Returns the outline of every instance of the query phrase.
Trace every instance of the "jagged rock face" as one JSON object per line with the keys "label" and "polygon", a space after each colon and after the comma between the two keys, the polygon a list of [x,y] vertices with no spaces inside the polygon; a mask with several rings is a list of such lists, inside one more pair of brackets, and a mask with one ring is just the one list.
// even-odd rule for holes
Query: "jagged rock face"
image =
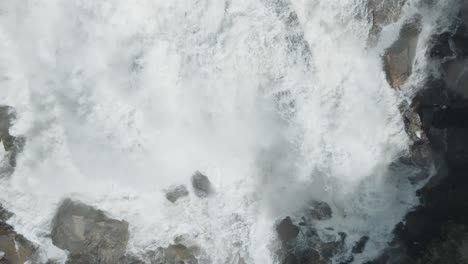
{"label": "jagged rock face", "polygon": [[184,185],[178,185],[180,186],[175,186],[168,189],[165,196],[166,196],[166,199],[173,203],[175,203],[178,199],[183,197],[188,196],[189,193],[187,189]]}
{"label": "jagged rock face", "polygon": [[367,3],[369,17],[372,22],[372,26],[370,30],[370,37],[371,41],[377,39],[382,27],[391,23],[396,22],[399,18],[401,13],[401,9],[404,4],[407,0],[368,0]]}
{"label": "jagged rock face", "polygon": [[197,171],[192,177],[192,180],[191,178],[193,188],[196,195],[201,198],[205,198],[209,196],[209,195],[213,193],[213,188],[210,181],[208,177]]}
{"label": "jagged rock face", "polygon": [[386,51],[384,57],[384,69],[387,79],[392,88],[399,89],[404,84],[411,74],[414,61],[420,28],[421,18],[417,16],[405,22],[405,24],[400,32],[399,38]]}
{"label": "jagged rock face", "polygon": [[[22,236],[16,233],[13,228],[3,221],[7,219],[0,219],[0,264],[22,264],[29,260],[32,260],[34,254],[36,249],[33,244]],[[9,217],[12,215],[8,212]],[[1,210],[5,210],[0,207]]]}
{"label": "jagged rock face", "polygon": [[119,263],[124,257],[129,236],[128,227],[128,222],[116,220],[108,217],[101,211],[81,203],[66,199],[62,203],[58,209],[53,222],[53,227],[51,235],[54,245],[62,249],[67,250],[70,254],[67,263]]}
{"label": "jagged rock face", "polygon": [[19,152],[23,149],[25,142],[25,138],[21,137],[15,137],[10,134],[10,128],[13,122],[16,117],[16,113],[14,108],[7,106],[0,106],[0,140],[3,144],[5,151],[7,151],[7,156],[9,168],[4,169],[0,172],[6,171],[4,172],[12,172],[12,168],[16,167],[16,157]]}

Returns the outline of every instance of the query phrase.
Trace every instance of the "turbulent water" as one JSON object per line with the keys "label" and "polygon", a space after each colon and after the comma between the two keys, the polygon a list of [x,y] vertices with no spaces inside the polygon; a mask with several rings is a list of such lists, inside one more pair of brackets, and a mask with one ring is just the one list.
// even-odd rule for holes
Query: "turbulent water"
{"label": "turbulent water", "polygon": [[[402,21],[419,10],[416,1],[407,1],[399,21],[383,28],[378,43],[369,46],[368,35],[371,23],[366,16],[366,1],[350,0],[305,1],[255,0],[142,0],[138,1],[116,0],[1,0],[0,8],[0,103],[16,107],[18,114],[12,133],[28,138],[13,175],[1,178],[0,201],[16,215],[9,221],[18,231],[40,246],[42,259],[55,258],[65,260],[66,253],[53,246],[49,236],[52,218],[61,199],[72,196],[105,211],[114,218],[125,219],[130,223],[130,253],[141,256],[148,250],[171,244],[177,236],[185,236],[202,247],[206,259],[214,263],[234,263],[240,257],[248,263],[274,263],[277,240],[273,224],[282,217],[299,214],[302,207],[311,199],[321,199],[333,206],[333,218],[320,224],[319,229],[330,227],[346,232],[352,241],[370,233],[371,238],[362,259],[374,257],[389,241],[393,227],[417,201],[407,175],[412,172],[391,170],[391,163],[408,152],[409,141],[398,107],[412,92],[403,94],[390,88],[383,72],[381,58],[384,51],[397,37]],[[174,204],[165,199],[164,190],[175,184],[190,184],[190,176],[197,170],[207,175],[217,190],[211,198],[200,199],[193,195]],[[423,10],[423,25],[414,72],[407,85],[415,87],[424,78],[425,48],[437,11]]]}

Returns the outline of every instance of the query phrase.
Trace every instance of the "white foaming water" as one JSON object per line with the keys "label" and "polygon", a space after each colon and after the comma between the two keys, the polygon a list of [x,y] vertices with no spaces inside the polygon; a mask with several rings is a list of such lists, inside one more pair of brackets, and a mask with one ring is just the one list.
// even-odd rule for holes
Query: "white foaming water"
{"label": "white foaming water", "polygon": [[[389,164],[407,150],[408,142],[398,108],[401,98],[386,84],[380,57],[385,47],[397,37],[399,24],[387,26],[382,33],[382,40],[373,48],[366,48],[369,23],[357,14],[364,14],[364,4],[357,1],[294,1],[279,11],[278,1],[180,0],[165,1],[155,0],[127,1],[3,0],[0,4],[0,103],[15,106],[19,115],[12,132],[26,136],[27,143],[12,177],[2,179],[0,201],[16,215],[10,221],[18,231],[41,247],[44,258],[65,258],[64,253],[53,246],[49,238],[50,222],[61,199],[72,196],[131,223],[129,252],[140,256],[146,251],[171,244],[176,236],[185,236],[199,244],[212,263],[234,263],[240,256],[248,263],[273,263],[274,222],[281,217],[297,213],[307,200],[318,197],[332,205],[335,217],[323,225],[347,232],[352,239],[371,234],[365,257],[372,257],[385,246],[393,227],[416,202],[414,191],[405,176],[388,171]],[[217,192],[208,199],[199,199],[193,195],[172,205],[165,199],[163,190],[174,184],[190,184],[190,177],[196,169],[209,176]],[[300,27],[292,29],[303,31],[305,42],[292,49],[288,37],[292,33],[282,11],[290,9],[297,13]],[[411,2],[405,6],[402,20],[415,12]],[[425,20],[423,32],[430,32],[432,25]],[[423,55],[419,54],[420,68],[424,68]],[[416,84],[419,79],[415,75],[408,83]],[[278,99],[286,102],[287,107],[279,107]]]}

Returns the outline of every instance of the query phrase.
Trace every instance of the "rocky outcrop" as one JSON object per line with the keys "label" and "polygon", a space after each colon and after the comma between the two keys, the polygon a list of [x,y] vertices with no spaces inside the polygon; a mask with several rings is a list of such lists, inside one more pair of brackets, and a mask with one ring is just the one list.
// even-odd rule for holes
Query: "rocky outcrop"
{"label": "rocky outcrop", "polygon": [[167,200],[168,200],[173,203],[174,203],[180,198],[188,196],[189,193],[185,185],[179,185],[170,188],[167,190],[165,195]]}
{"label": "rocky outcrop", "polygon": [[80,263],[121,263],[125,257],[126,248],[129,237],[128,227],[128,223],[124,221],[112,219],[106,216],[103,212],[92,207],[79,202],[67,199],[62,202],[53,220],[53,228],[51,234],[52,241],[56,246],[69,252],[69,256],[67,263],[73,264]]}
{"label": "rocky outcrop", "polygon": [[212,194],[214,190],[208,177],[197,171],[191,178],[192,186],[196,195],[201,198],[205,198]]}
{"label": "rocky outcrop", "polygon": [[0,206],[0,264],[22,264],[28,261],[33,260],[36,249],[34,245],[24,237],[14,231],[13,227],[12,227],[4,222],[13,215],[5,210]]}
{"label": "rocky outcrop", "polygon": [[2,171],[11,172],[16,165],[16,159],[17,155],[23,148],[26,140],[22,137],[16,137],[11,135],[10,130],[13,122],[16,118],[16,112],[14,108],[7,106],[0,106],[0,142],[2,142],[4,148],[7,153],[8,164],[8,168],[2,169]]}
{"label": "rocky outcrop", "polygon": [[383,60],[384,64],[384,70],[389,83],[393,88],[398,89],[404,84],[411,74],[416,52],[417,43],[421,25],[421,16],[416,16],[409,20],[406,21],[400,32],[398,39],[386,50]]}
{"label": "rocky outcrop", "polygon": [[368,0],[367,3],[368,16],[372,26],[371,27],[369,34],[370,41],[373,42],[377,39],[379,34],[384,26],[396,22],[400,18],[401,10],[406,0]]}
{"label": "rocky outcrop", "polygon": [[[468,177],[468,129],[460,128],[439,128],[428,126],[422,128],[434,157],[436,173],[417,193],[422,204],[406,215],[404,220],[394,229],[395,238],[390,244],[388,249],[377,259],[370,263],[419,263],[468,263],[462,258],[466,252],[465,243],[468,218],[468,202],[465,197],[468,189]],[[466,105],[468,97],[468,86],[456,81],[461,68],[468,67],[468,63],[464,62],[468,59],[468,32],[467,27],[468,15],[468,4],[462,4],[462,9],[451,28],[446,31],[432,37],[432,47],[427,55],[436,64],[440,65],[438,74],[429,78],[424,87],[413,100],[413,105],[423,105],[446,104],[451,106]]]}
{"label": "rocky outcrop", "polygon": [[316,264],[324,264],[331,263],[332,258],[338,258],[341,263],[349,263],[353,259],[352,255],[346,255],[344,246],[347,235],[342,232],[337,232],[333,230],[327,230],[327,232],[320,237],[314,225],[319,221],[324,221],[330,219],[332,215],[332,209],[328,204],[322,201],[311,201],[309,205],[303,210],[304,214],[301,218],[297,225],[292,217],[286,217],[277,223],[276,230],[278,237],[281,242],[281,248],[278,253],[281,264],[301,264],[305,263]]}

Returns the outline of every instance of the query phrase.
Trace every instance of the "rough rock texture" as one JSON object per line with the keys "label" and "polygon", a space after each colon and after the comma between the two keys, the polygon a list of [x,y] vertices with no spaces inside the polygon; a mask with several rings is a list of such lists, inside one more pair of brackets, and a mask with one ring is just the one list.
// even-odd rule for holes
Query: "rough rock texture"
{"label": "rough rock texture", "polygon": [[165,248],[160,247],[155,252],[150,252],[147,258],[150,264],[197,264],[199,263],[195,255],[199,249],[195,247],[188,247],[180,243],[176,243]]}
{"label": "rough rock texture", "polygon": [[4,222],[13,215],[5,210],[0,206],[0,210],[5,218],[0,218],[0,264],[22,264],[29,260],[32,260],[34,256],[36,250],[34,245],[29,241],[21,235],[17,234],[12,227]]}
{"label": "rough rock texture", "polygon": [[[315,227],[316,221],[324,221],[330,219],[332,215],[331,207],[327,203],[320,201],[312,201],[304,211],[304,216],[300,217],[301,220],[297,225],[292,217],[287,217],[277,223],[276,230],[281,243],[281,248],[278,253],[280,263],[287,264],[323,264],[330,263],[332,258],[336,256],[344,253],[344,246],[347,235],[342,232],[337,232],[333,230],[328,230],[326,235],[319,236]],[[342,263],[350,263],[352,256],[346,256],[339,260]]]}
{"label": "rough rock texture", "polygon": [[126,248],[129,236],[128,229],[128,222],[116,220],[108,217],[101,211],[94,208],[78,202],[67,199],[60,205],[53,221],[53,227],[51,235],[53,243],[58,247],[68,251],[70,253],[67,263],[119,263],[125,256]]}
{"label": "rough rock texture", "polygon": [[[435,158],[434,160],[436,173],[424,187],[417,192],[422,204],[406,215],[404,220],[394,229],[395,238],[384,253],[377,259],[370,263],[467,263],[465,243],[466,230],[468,226],[468,201],[466,197],[468,186],[468,129],[458,128],[440,129],[428,126],[423,129]],[[468,63],[464,62],[468,59],[468,32],[467,28],[468,14],[468,4],[464,3],[461,11],[450,29],[434,36],[432,48],[427,54],[434,62],[440,64],[439,74],[428,79],[424,88],[415,98],[413,103],[422,105],[445,104],[453,106],[462,105],[467,106],[468,98],[468,87],[466,83],[455,81],[454,76],[460,76],[464,74],[458,70],[461,65],[468,68]]]}
{"label": "rough rock texture", "polygon": [[22,137],[15,137],[10,134],[10,129],[13,122],[16,117],[16,113],[13,107],[5,106],[1,105],[0,108],[0,140],[3,144],[5,151],[7,151],[8,166],[9,164],[8,168],[3,168],[0,172],[12,172],[12,168],[16,167],[16,159],[17,155],[23,148],[26,140]]}
{"label": "rough rock texture", "polygon": [[208,177],[197,171],[192,177],[191,179],[193,188],[196,195],[201,198],[205,198],[209,196],[209,195],[213,193],[213,188],[210,181]]}
{"label": "rough rock texture", "polygon": [[179,185],[169,188],[166,192],[166,199],[173,203],[175,203],[178,199],[183,197],[188,196],[189,193],[187,189],[184,185]]}
{"label": "rough rock texture", "polygon": [[377,39],[382,27],[397,21],[400,17],[402,7],[407,0],[368,0],[367,3],[368,14],[369,18],[372,23],[372,26],[370,30],[369,35],[371,42],[375,41]]}
{"label": "rough rock texture", "polygon": [[406,21],[400,32],[399,38],[386,50],[383,60],[384,60],[384,68],[388,82],[393,88],[398,89],[403,85],[411,74],[414,61],[420,28],[421,18],[418,16]]}

